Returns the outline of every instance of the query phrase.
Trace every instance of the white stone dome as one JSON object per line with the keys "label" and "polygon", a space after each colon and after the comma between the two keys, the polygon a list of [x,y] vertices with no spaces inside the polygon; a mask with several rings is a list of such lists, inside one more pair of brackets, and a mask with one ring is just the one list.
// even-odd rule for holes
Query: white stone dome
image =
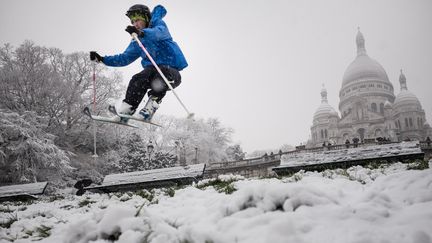
{"label": "white stone dome", "polygon": [[395,109],[397,107],[408,105],[416,105],[421,107],[420,101],[418,99],[413,93],[408,90],[402,90],[396,97],[394,104]]}
{"label": "white stone dome", "polygon": [[389,109],[392,108],[392,104],[387,100],[386,102],[385,100],[384,107],[385,108]]}
{"label": "white stone dome", "polygon": [[366,55],[359,55],[348,67],[345,72],[343,78],[342,86],[346,86],[350,83],[363,79],[372,79],[386,82],[390,84],[387,74],[383,67],[376,61]]}
{"label": "white stone dome", "polygon": [[416,106],[421,109],[421,104],[419,100],[413,93],[408,90],[406,82],[406,78],[401,69],[401,73],[399,79],[399,80],[401,87],[401,91],[396,97],[393,107],[396,108],[403,106]]}
{"label": "white stone dome", "polygon": [[328,118],[334,116],[339,117],[338,113],[336,111],[333,107],[328,104],[327,99],[327,92],[325,88],[323,87],[321,91],[321,103],[320,105],[314,114],[314,121],[315,121],[320,118]]}
{"label": "white stone dome", "polygon": [[332,106],[327,103],[321,103],[321,104],[315,112],[313,117],[315,121],[316,120],[320,118],[327,118],[333,116],[337,116],[338,118],[338,114]]}
{"label": "white stone dome", "polygon": [[357,50],[357,56],[353,62],[348,66],[343,77],[342,88],[350,83],[355,82],[361,80],[371,80],[369,79],[381,81],[388,83],[392,87],[391,83],[390,83],[386,72],[382,66],[375,60],[369,57],[367,54],[365,46],[365,40],[361,32],[359,30],[356,38]]}

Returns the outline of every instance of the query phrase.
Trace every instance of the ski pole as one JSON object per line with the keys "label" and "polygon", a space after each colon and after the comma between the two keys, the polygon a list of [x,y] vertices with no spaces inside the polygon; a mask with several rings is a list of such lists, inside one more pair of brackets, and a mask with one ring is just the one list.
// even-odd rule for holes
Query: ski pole
{"label": "ski pole", "polygon": [[[92,77],[93,81],[93,112],[96,112],[96,63],[93,63],[93,73]],[[97,130],[95,121],[93,121],[94,145],[94,154],[92,157],[96,158],[98,157],[96,149],[97,149],[96,140],[96,138]]]}
{"label": "ski pole", "polygon": [[136,33],[132,33],[132,37],[136,40],[138,44],[144,52],[163,79],[166,84],[173,93],[177,99],[183,107],[187,113],[188,114],[187,118],[191,118],[195,115],[193,113],[189,112],[189,111],[176,93],[166,77],[162,72],[156,63],[147,50],[144,46],[139,39],[137,34]]}

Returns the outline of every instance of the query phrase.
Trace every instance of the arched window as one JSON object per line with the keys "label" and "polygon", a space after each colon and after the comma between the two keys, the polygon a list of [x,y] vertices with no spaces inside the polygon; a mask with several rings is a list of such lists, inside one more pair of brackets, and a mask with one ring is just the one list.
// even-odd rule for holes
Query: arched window
{"label": "arched window", "polygon": [[408,118],[405,118],[405,127],[408,128],[409,126]]}
{"label": "arched window", "polygon": [[401,125],[400,120],[397,120],[397,125],[399,129],[402,129]]}
{"label": "arched window", "polygon": [[409,119],[409,126],[412,127],[413,127],[413,121],[411,117]]}
{"label": "arched window", "polygon": [[376,103],[372,103],[371,105],[371,109],[373,112],[377,112],[377,107]]}
{"label": "arched window", "polygon": [[325,138],[329,137],[328,136],[328,133],[326,128],[325,130]]}
{"label": "arched window", "polygon": [[382,103],[380,103],[380,113],[383,114],[384,114],[384,104]]}
{"label": "arched window", "polygon": [[324,132],[325,131],[321,130],[321,138],[324,138]]}

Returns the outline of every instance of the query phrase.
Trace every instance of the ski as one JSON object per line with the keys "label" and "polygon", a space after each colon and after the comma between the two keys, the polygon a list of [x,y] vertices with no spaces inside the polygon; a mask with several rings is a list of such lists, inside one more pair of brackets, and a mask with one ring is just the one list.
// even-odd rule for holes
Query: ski
{"label": "ski", "polygon": [[122,118],[130,119],[133,120],[145,123],[159,127],[163,128],[162,127],[162,126],[158,124],[154,123],[150,121],[147,121],[139,117],[133,116],[117,113],[115,106],[111,105],[110,104],[108,110],[113,114]]}
{"label": "ski", "polygon": [[140,128],[137,126],[126,122],[122,122],[114,119],[117,117],[108,117],[98,116],[92,115],[89,107],[85,107],[83,111],[83,113],[89,117],[93,120],[98,121],[122,125],[135,128]]}

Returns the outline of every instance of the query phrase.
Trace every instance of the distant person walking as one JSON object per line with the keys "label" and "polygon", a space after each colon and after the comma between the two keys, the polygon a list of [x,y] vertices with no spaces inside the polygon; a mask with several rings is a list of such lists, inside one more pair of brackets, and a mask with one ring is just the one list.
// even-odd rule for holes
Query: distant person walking
{"label": "distant person walking", "polygon": [[346,148],[349,148],[350,147],[350,143],[349,139],[346,139],[345,144]]}

